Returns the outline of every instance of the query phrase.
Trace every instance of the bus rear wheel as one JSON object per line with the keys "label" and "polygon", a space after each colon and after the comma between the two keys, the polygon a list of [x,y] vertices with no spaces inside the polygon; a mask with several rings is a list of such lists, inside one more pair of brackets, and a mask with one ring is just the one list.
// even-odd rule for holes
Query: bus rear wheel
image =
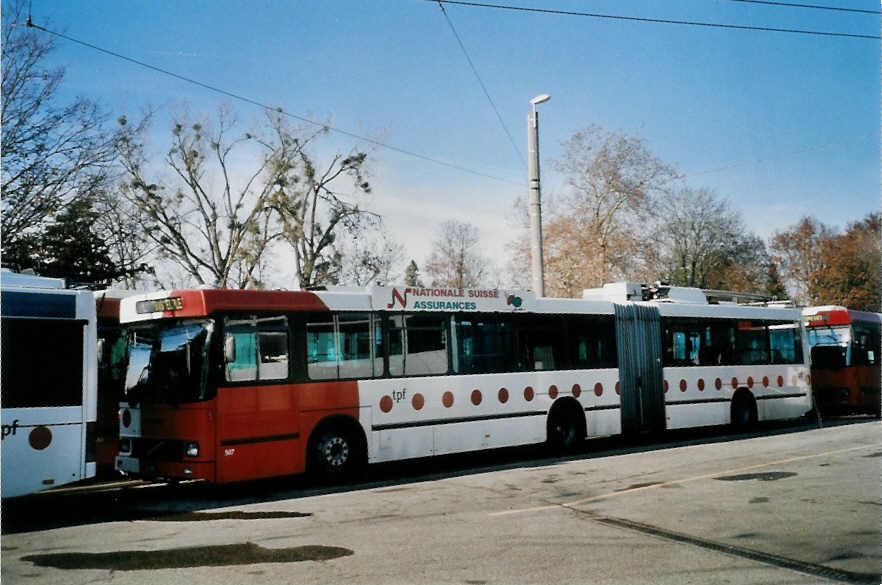
{"label": "bus rear wheel", "polygon": [[731,408],[731,426],[737,430],[743,430],[751,427],[757,423],[757,411],[756,404],[752,396],[748,393],[743,391],[736,394],[732,401]]}
{"label": "bus rear wheel", "polygon": [[324,481],[336,482],[352,478],[363,469],[365,457],[363,442],[358,440],[357,434],[345,425],[332,424],[321,428],[316,434],[310,450],[310,471]]}
{"label": "bus rear wheel", "polygon": [[586,427],[583,412],[578,407],[562,404],[557,408],[553,410],[548,420],[547,433],[547,446],[554,452],[571,452],[584,442],[586,434]]}

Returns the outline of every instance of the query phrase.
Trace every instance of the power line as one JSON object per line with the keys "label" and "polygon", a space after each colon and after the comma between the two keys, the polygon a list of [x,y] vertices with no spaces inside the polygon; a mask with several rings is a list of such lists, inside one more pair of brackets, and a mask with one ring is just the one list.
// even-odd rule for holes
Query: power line
{"label": "power line", "polygon": [[29,19],[27,23],[28,27],[37,29],[49,34],[154,71],[245,103],[295,119],[311,125],[321,127],[338,134],[366,142],[382,148],[455,170],[490,179],[513,184],[522,185],[524,183],[492,175],[456,164],[444,161],[360,135],[325,124],[320,123],[286,111],[280,107],[274,107],[251,98],[209,84],[112,51],[93,44],[43,27],[34,23]]}
{"label": "power line", "polygon": [[526,167],[526,162],[521,152],[517,146],[502,117],[498,109],[490,95],[481,77],[468,53],[462,40],[454,26],[442,3],[438,1],[439,7],[447,22],[476,78],[493,110],[501,126],[522,164]]}
{"label": "power line", "polygon": [[760,31],[836,37],[841,37],[871,39],[880,40],[880,35],[869,35],[796,29],[778,28],[703,22],[626,16],[539,8],[495,4],[457,0],[423,0],[431,2],[442,2],[446,4],[513,11],[583,17],[640,22],[683,25],[714,28]]}
{"label": "power line", "polygon": [[751,3],[775,6],[803,8],[823,10],[857,13],[864,13],[868,14],[879,15],[881,12],[870,10],[818,5],[794,3],[782,2],[767,0],[728,0],[734,2]]}

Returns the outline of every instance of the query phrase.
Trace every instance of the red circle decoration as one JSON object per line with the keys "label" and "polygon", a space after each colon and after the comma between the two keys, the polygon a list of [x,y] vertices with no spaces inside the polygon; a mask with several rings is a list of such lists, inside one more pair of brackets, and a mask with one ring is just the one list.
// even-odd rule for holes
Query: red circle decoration
{"label": "red circle decoration", "polygon": [[381,398],[380,403],[380,408],[382,412],[386,413],[390,412],[393,407],[393,401],[390,396],[386,395]]}
{"label": "red circle decoration", "polygon": [[617,381],[615,385],[615,393],[618,395],[620,395],[620,381]]}
{"label": "red circle decoration", "polygon": [[752,388],[754,384],[754,378],[753,380],[752,376],[749,376],[747,380],[748,389],[749,388],[753,389]]}
{"label": "red circle decoration", "polygon": [[40,425],[32,430],[29,435],[29,443],[34,450],[44,450],[52,443],[52,432],[48,427]]}
{"label": "red circle decoration", "polygon": [[783,387],[784,385],[784,377],[782,376],[778,376],[777,379],[777,383],[779,387]]}
{"label": "red circle decoration", "polygon": [[764,376],[762,380],[763,385],[764,387],[768,387],[769,385],[769,380],[768,376]]}
{"label": "red circle decoration", "polygon": [[686,379],[681,379],[679,384],[679,388],[681,392],[685,392],[686,391],[688,386],[686,381],[684,380]]}
{"label": "red circle decoration", "polygon": [[715,381],[715,387],[717,390],[721,390],[723,384],[721,379],[720,378],[716,378]]}
{"label": "red circle decoration", "polygon": [[667,393],[669,389],[669,384],[667,380],[664,380],[663,385],[663,389],[665,393]]}
{"label": "red circle decoration", "polygon": [[579,384],[574,384],[572,388],[572,392],[573,396],[577,398],[580,396],[581,392],[581,388]]}
{"label": "red circle decoration", "polygon": [[472,391],[471,396],[471,401],[475,406],[479,405],[482,401],[482,395],[480,391],[481,390],[476,389]]}
{"label": "red circle decoration", "polygon": [[498,393],[498,398],[500,402],[501,403],[505,403],[507,402],[509,398],[509,394],[508,390],[504,387],[501,387]]}
{"label": "red circle decoration", "polygon": [[738,385],[738,381],[736,377],[732,377],[731,381],[731,385],[733,389],[737,389]]}
{"label": "red circle decoration", "polygon": [[551,385],[548,390],[548,394],[551,399],[555,399],[558,395],[558,389],[556,385]]}
{"label": "red circle decoration", "polygon": [[524,396],[525,400],[529,402],[533,400],[534,396],[534,391],[532,387],[529,386],[524,389]]}
{"label": "red circle decoration", "polygon": [[450,391],[446,391],[442,397],[442,403],[445,407],[449,408],[453,405],[454,401],[454,394]]}
{"label": "red circle decoration", "polygon": [[701,378],[700,378],[697,383],[697,388],[698,386],[699,391],[703,391],[705,388],[705,383],[703,379]]}
{"label": "red circle decoration", "polygon": [[595,395],[599,397],[602,395],[603,391],[603,385],[599,382],[594,385],[594,391]]}
{"label": "red circle decoration", "polygon": [[415,410],[420,410],[423,408],[425,401],[423,395],[417,392],[412,398],[412,405]]}

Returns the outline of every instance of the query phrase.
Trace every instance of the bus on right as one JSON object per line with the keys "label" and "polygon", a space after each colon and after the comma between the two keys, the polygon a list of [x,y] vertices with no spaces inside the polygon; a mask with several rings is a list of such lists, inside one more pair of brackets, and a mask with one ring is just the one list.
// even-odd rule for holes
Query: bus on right
{"label": "bus on right", "polygon": [[862,413],[880,416],[880,338],[882,331],[882,314],[848,309],[842,306],[819,306],[803,308],[803,313],[808,343],[811,349],[811,378],[816,404],[822,413],[835,414]]}

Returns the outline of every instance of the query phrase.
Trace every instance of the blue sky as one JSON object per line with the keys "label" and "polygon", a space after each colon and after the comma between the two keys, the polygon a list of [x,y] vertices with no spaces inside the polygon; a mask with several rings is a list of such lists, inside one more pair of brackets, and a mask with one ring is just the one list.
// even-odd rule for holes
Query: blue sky
{"label": "blue sky", "polygon": [[[677,168],[691,187],[709,187],[730,200],[754,232],[765,237],[809,214],[840,227],[880,208],[880,85],[878,40],[697,27],[509,11],[449,5],[447,11],[522,155],[526,156],[526,116],[532,96],[549,92],[552,101],[540,106],[543,196],[552,199],[563,192],[563,182],[549,163],[561,154],[560,146],[573,132],[590,124],[641,136],[655,155]],[[427,257],[437,224],[448,218],[471,222],[481,230],[489,257],[503,265],[505,243],[518,235],[507,219],[513,198],[526,193],[526,169],[500,125],[437,4],[422,0],[334,1],[32,1],[34,20],[81,40],[321,122],[501,179],[489,179],[372,146],[372,207],[383,214],[391,233],[420,264]],[[67,67],[66,93],[93,96],[113,112],[134,114],[147,105],[158,109],[155,146],[162,153],[170,111],[185,108],[209,115],[226,102],[246,121],[262,116],[257,108],[60,39],[54,58]],[[878,35],[880,16],[720,0],[498,0],[502,4],[640,17]],[[869,0],[812,0],[812,4],[878,10],[880,4]],[[338,135],[325,142],[327,150],[351,147],[353,139]]]}

